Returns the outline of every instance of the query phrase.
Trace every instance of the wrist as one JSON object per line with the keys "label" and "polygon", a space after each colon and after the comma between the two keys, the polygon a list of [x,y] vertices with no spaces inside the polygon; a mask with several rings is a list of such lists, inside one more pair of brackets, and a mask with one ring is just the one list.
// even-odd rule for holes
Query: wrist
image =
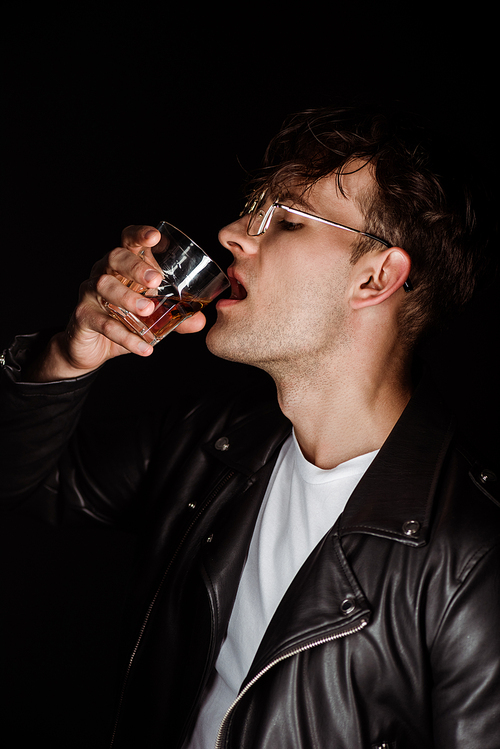
{"label": "wrist", "polygon": [[82,376],[94,371],[94,368],[82,368],[76,365],[72,360],[69,351],[69,340],[68,333],[65,331],[56,334],[52,337],[43,353],[27,368],[24,378],[26,381],[42,383],[45,382],[52,382],[67,379],[74,379]]}

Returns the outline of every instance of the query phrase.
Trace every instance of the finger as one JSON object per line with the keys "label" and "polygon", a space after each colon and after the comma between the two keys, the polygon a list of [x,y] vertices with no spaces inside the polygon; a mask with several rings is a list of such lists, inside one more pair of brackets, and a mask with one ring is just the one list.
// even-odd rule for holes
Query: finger
{"label": "finger", "polygon": [[135,253],[140,251],[144,248],[148,248],[153,247],[159,243],[161,239],[161,235],[159,231],[152,226],[144,225],[132,225],[125,228],[122,233],[122,246],[125,247]]}
{"label": "finger", "polygon": [[[139,292],[145,288],[139,283],[134,283],[130,281],[126,283],[122,282],[120,275],[112,275],[108,273],[100,276],[91,287],[95,286],[96,297],[100,305],[105,307],[108,303],[143,316],[151,314],[154,310],[155,306],[153,301]],[[145,275],[145,283],[147,283],[147,271]],[[150,267],[148,273],[153,273]]]}
{"label": "finger", "polygon": [[201,312],[197,312],[191,317],[187,319],[179,325],[176,329],[176,331],[183,334],[186,333],[193,333],[201,331],[205,327],[206,321],[205,315]]}
{"label": "finger", "polygon": [[[118,247],[114,249],[108,254],[104,274],[110,274],[116,277],[125,284],[132,287],[135,291],[141,292],[146,288],[157,288],[161,282],[162,278],[162,274],[158,265],[153,258],[150,262],[142,255],[141,251],[134,253],[127,248]],[[101,265],[98,269],[102,269]],[[133,286],[134,282],[137,286]]]}
{"label": "finger", "polygon": [[153,348],[125,326],[120,318],[114,318],[90,302],[86,301],[76,307],[68,327],[68,331],[72,346],[87,358],[101,356],[103,361],[118,354],[130,352],[143,356],[148,356],[153,352]]}
{"label": "finger", "polygon": [[153,346],[149,344],[138,335],[129,330],[121,321],[114,319],[110,316],[107,320],[103,321],[100,332],[110,343],[121,347],[124,353],[128,352],[145,357],[150,356],[154,350]]}

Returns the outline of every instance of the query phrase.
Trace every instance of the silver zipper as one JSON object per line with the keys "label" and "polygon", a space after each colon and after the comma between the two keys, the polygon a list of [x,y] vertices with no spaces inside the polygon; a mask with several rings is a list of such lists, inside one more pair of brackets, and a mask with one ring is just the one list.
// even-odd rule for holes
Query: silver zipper
{"label": "silver zipper", "polygon": [[331,635],[301,646],[283,654],[266,665],[244,688],[239,694],[227,711],[222,721],[216,740],[215,749],[221,749],[222,745],[222,738],[230,715],[236,706],[242,698],[257,681],[274,666],[283,661],[293,656],[317,646],[354,634],[362,630],[368,623],[368,619],[361,619],[357,625],[347,630]]}

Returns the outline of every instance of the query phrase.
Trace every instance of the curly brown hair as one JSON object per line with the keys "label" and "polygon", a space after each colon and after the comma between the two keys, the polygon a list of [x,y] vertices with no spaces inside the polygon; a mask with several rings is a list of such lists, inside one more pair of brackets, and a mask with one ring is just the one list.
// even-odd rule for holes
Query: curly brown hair
{"label": "curly brown hair", "polygon": [[[484,197],[480,188],[474,192],[461,150],[455,151],[428,127],[418,123],[416,117],[396,109],[390,112],[367,111],[358,107],[310,109],[291,116],[268,146],[262,168],[248,185],[250,202],[265,193],[277,196],[291,182],[306,189],[322,178],[336,174],[338,189],[342,192],[342,178],[355,159],[371,165],[375,181],[375,190],[359,199],[359,204],[367,222],[362,230],[383,238],[394,246],[400,246],[410,255],[412,291],[406,298],[401,310],[400,329],[405,342],[411,347],[428,330],[447,318],[451,311],[467,303],[471,298],[487,254],[490,217],[480,218]],[[351,260],[354,264],[364,253],[377,250],[377,244],[361,236],[354,244]]]}

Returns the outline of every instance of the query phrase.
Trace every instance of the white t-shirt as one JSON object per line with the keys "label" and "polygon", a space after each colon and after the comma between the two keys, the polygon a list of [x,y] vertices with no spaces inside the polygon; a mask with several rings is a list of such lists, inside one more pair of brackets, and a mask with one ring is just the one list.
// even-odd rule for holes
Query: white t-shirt
{"label": "white t-shirt", "polygon": [[216,663],[216,674],[198,717],[194,732],[186,749],[211,749],[215,746],[218,730],[227,710],[236,698],[269,623],[284,594],[305,560],[338,518],[352,492],[378,451],[359,456],[330,470],[321,469],[306,461],[293,433],[282,447],[261,507],[252,538],[247,559],[239,585],[226,636]]}

